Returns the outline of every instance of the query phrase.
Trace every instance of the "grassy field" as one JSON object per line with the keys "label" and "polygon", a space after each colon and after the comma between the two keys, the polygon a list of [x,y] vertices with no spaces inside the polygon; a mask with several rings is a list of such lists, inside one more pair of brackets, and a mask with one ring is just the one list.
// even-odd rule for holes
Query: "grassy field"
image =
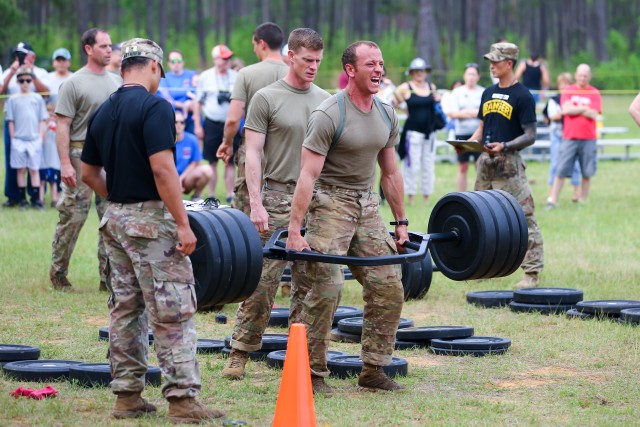
{"label": "grassy field", "polygon": [[[331,398],[317,397],[314,402],[319,426],[544,425],[630,426],[638,424],[640,393],[639,379],[640,357],[638,329],[607,321],[582,321],[553,315],[517,314],[507,309],[481,309],[466,303],[465,296],[470,290],[509,289],[522,277],[519,271],[510,277],[483,281],[453,282],[435,272],[431,289],[423,300],[405,303],[402,316],[413,319],[416,325],[473,325],[476,335],[509,337],[514,344],[506,355],[480,358],[436,356],[427,350],[402,350],[394,354],[409,361],[409,376],[398,381],[407,386],[407,392],[370,394],[356,391],[356,379],[328,381],[339,392]],[[35,345],[42,349],[41,359],[67,359],[94,362],[104,362],[108,344],[98,340],[98,328],[108,326],[107,295],[97,291],[97,218],[93,211],[77,244],[69,276],[77,292],[66,294],[51,291],[48,276],[52,236],[58,213],[52,209],[41,211],[0,210],[0,343]],[[545,269],[542,275],[542,286],[580,288],[587,299],[640,299],[640,262],[640,220],[637,215],[640,195],[634,183],[640,182],[640,162],[601,162],[592,186],[592,197],[586,205],[570,203],[571,191],[565,188],[558,209],[547,211],[541,209],[547,196],[547,163],[530,163],[527,171],[538,206],[537,215],[545,241]],[[46,384],[15,382],[0,374],[0,426],[87,426],[115,424],[109,415],[115,398],[108,389],[87,389],[63,382],[52,384],[61,391],[57,398],[44,401],[12,398],[8,393],[21,385],[39,388]],[[246,379],[236,383],[219,377],[225,361],[220,355],[199,355],[203,385],[201,397],[208,405],[228,411],[227,418],[246,421],[251,426],[270,426],[282,371],[270,369],[263,362],[250,362]],[[441,196],[455,189],[456,164],[436,164],[436,193],[429,203],[406,208],[412,231],[426,231],[430,210]],[[233,324],[215,324],[213,313],[196,315],[198,337],[220,339],[231,334]],[[631,138],[639,135],[625,111],[632,97],[609,105],[605,126],[629,126]],[[362,306],[360,285],[354,281],[347,282],[341,304]],[[164,416],[117,423],[124,426],[165,425]],[[166,415],[166,406],[158,388],[148,388],[145,394]],[[358,355],[359,345],[332,343],[331,348]],[[222,311],[232,320],[237,306],[227,305]],[[286,306],[288,301],[278,296],[277,306]],[[157,365],[154,352],[150,351],[150,362]],[[383,215],[390,220],[390,212],[385,206]],[[269,328],[269,332],[282,333],[283,329]]]}

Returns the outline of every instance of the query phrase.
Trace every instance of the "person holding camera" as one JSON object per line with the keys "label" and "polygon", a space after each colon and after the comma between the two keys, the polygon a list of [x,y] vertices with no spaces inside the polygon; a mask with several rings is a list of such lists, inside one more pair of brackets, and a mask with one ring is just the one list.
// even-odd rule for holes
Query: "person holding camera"
{"label": "person holding camera", "polygon": [[[224,126],[230,105],[231,95],[238,73],[230,68],[230,60],[234,53],[227,46],[220,44],[212,48],[213,67],[203,72],[200,76],[196,92],[196,103],[194,107],[194,130],[197,137],[203,140],[203,157],[210,163],[213,170],[212,178],[209,184],[209,194],[214,197],[217,183],[217,164],[218,160],[216,153],[223,140]],[[233,162],[227,162],[225,166],[225,180],[227,203],[232,200],[235,175]],[[201,120],[204,119],[204,127]]]}

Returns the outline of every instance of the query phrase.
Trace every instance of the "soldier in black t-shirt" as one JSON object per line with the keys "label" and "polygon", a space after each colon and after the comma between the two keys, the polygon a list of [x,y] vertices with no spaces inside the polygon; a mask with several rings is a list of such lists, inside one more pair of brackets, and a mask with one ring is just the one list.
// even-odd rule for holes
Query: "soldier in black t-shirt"
{"label": "soldier in black t-shirt", "polygon": [[110,328],[109,357],[113,379],[111,386],[117,397],[113,414],[114,418],[136,418],[156,411],[155,407],[141,398],[147,369],[147,349],[140,338],[146,331],[145,310],[155,338],[155,348],[164,378],[162,393],[169,401],[168,418],[175,423],[190,423],[223,416],[224,412],[208,409],[194,399],[201,387],[199,367],[196,358],[196,331],[193,317],[196,310],[193,271],[188,256],[195,249],[196,239],[189,225],[175,163],[175,117],[170,104],[151,94],[156,92],[164,72],[162,68],[163,51],[155,42],[145,39],[132,39],[122,45],[123,59],[121,67],[124,83],[96,112],[90,121],[82,155],[82,180],[109,202],[99,226],[107,254],[112,295],[110,302]]}
{"label": "soldier in black t-shirt", "polygon": [[539,283],[539,274],[544,266],[543,241],[537,221],[534,215],[534,202],[525,172],[525,164],[518,151],[536,142],[536,120],[535,105],[532,95],[515,77],[513,68],[518,56],[518,47],[510,43],[497,43],[492,45],[489,53],[483,57],[491,62],[491,72],[500,82],[484,90],[478,117],[481,121],[479,127],[470,139],[484,142],[484,152],[478,160],[477,174],[475,190],[499,189],[509,192],[518,200],[527,218],[529,239],[528,250],[522,265],[525,274],[524,279],[516,284],[516,288],[536,287]]}

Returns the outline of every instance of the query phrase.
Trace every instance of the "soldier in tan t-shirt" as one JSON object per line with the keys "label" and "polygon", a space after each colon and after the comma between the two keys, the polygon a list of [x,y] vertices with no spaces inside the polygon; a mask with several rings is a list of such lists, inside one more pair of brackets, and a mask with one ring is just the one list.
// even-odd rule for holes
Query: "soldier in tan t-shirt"
{"label": "soldier in tan t-shirt", "polygon": [[[365,257],[394,255],[408,238],[403,200],[403,180],[397,165],[394,148],[398,141],[398,120],[392,107],[373,98],[380,88],[383,72],[382,52],[374,42],[362,41],[351,44],[342,55],[343,68],[350,79],[346,89],[325,101],[312,113],[302,151],[301,169],[292,203],[287,248],[298,251],[309,249],[322,253]],[[364,364],[357,386],[367,389],[397,390],[404,388],[383,373],[382,367],[390,363],[404,298],[399,264],[368,267],[349,267],[363,288],[364,316],[361,358]],[[330,393],[331,389],[323,379],[329,375],[326,358],[333,317],[342,291],[343,281],[338,265],[296,261],[291,271],[298,275],[299,286],[310,288],[303,303],[301,318],[307,329],[313,392]],[[380,197],[372,191],[376,160],[381,168],[381,184],[394,217],[396,241],[391,238],[379,212]],[[305,213],[307,231],[304,239],[300,230]],[[344,112],[340,111],[340,102],[344,100]]]}
{"label": "soldier in tan t-shirt", "polygon": [[[282,79],[258,91],[252,99],[245,122],[246,156],[246,179],[250,200],[250,217],[260,233],[264,245],[276,229],[286,227],[289,223],[292,198],[300,168],[300,155],[310,114],[319,104],[331,95],[313,84],[323,55],[323,40],[316,31],[306,28],[293,30],[288,40],[290,63],[288,74]],[[260,350],[262,343],[262,334],[267,326],[279,283],[287,262],[264,258],[260,283],[251,296],[239,305],[231,343],[232,350],[222,376],[236,379],[243,378],[248,352]],[[290,323],[299,322],[302,301],[309,289],[299,286],[295,276],[292,281]]]}

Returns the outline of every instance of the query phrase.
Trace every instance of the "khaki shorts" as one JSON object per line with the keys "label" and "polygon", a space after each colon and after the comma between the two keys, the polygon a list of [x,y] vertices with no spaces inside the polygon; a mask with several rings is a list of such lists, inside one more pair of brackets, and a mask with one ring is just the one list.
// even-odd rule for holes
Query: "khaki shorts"
{"label": "khaki shorts", "polygon": [[26,168],[34,170],[39,170],[41,162],[42,148],[42,139],[38,138],[33,140],[24,140],[14,137],[11,142],[10,161],[11,168],[18,169]]}

